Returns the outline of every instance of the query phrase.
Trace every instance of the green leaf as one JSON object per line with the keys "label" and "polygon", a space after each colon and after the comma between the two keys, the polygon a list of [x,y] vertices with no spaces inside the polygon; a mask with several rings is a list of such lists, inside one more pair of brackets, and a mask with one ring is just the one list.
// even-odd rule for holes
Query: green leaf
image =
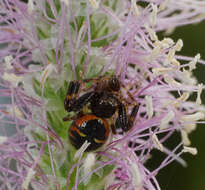
{"label": "green leaf", "polygon": [[[44,93],[43,97],[46,98],[58,98],[58,97],[55,92],[54,89],[53,90],[49,82],[47,81],[49,80],[46,80],[44,86]],[[41,96],[42,92],[42,87],[41,89],[40,81],[36,80],[38,79],[33,78],[32,82],[34,90],[35,91],[37,95]]]}
{"label": "green leaf", "polygon": [[[46,8],[46,12],[47,16],[51,18],[51,19],[55,19],[55,17],[53,13],[52,9],[49,3],[46,1],[45,6]],[[52,2],[54,3],[54,7],[55,7],[57,12],[59,13],[59,12],[61,8],[60,4],[60,0],[53,0]]]}

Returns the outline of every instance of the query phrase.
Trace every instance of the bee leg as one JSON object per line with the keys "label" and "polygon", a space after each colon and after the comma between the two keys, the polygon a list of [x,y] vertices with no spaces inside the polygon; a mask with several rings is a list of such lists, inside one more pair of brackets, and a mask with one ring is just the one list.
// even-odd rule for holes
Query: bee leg
{"label": "bee leg", "polygon": [[128,123],[128,128],[131,129],[133,127],[135,119],[137,115],[139,108],[139,104],[136,105],[135,104],[132,110],[130,116],[129,114]]}
{"label": "bee leg", "polygon": [[128,127],[127,111],[127,109],[125,105],[121,103],[118,105],[118,117],[115,122],[115,128],[120,128],[125,132],[129,130]]}

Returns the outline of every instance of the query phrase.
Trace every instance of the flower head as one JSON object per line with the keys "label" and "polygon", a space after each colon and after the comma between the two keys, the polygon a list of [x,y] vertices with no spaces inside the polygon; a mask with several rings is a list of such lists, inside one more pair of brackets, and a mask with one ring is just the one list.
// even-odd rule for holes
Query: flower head
{"label": "flower head", "polygon": [[[73,0],[28,0],[28,2],[20,0],[2,0],[0,4],[1,13],[0,18],[1,27],[0,34],[0,71],[1,75],[0,84],[0,117],[2,125],[0,129],[0,184],[1,189],[45,189],[45,187],[52,189],[104,189],[111,190],[116,189],[159,190],[160,186],[156,180],[156,176],[160,170],[175,160],[186,166],[185,161],[180,157],[185,151],[195,155],[197,151],[194,147],[190,147],[189,133],[196,128],[197,123],[204,123],[205,115],[205,108],[201,101],[201,95],[204,85],[198,83],[192,72],[196,68],[198,63],[204,64],[198,53],[194,58],[179,55],[184,42],[180,39],[175,42],[170,38],[159,39],[157,32],[164,31],[168,33],[172,32],[176,27],[199,22],[205,18],[204,10],[205,2],[197,0],[158,0],[154,1],[120,0],[81,0],[77,1]],[[140,105],[135,121],[131,129],[125,133],[110,134],[105,145],[93,152],[84,152],[89,145],[87,141],[77,150],[68,141],[68,129],[72,122],[66,122],[62,120],[67,114],[64,108],[64,101],[69,82],[73,80],[79,80],[112,75],[119,76],[122,87],[122,95],[124,99],[129,99],[130,94],[133,98],[131,104],[136,103]],[[159,166],[151,171],[146,167],[147,161],[152,159],[152,149],[160,151],[166,156]],[[172,150],[164,144],[175,133],[180,133],[181,140]],[[193,93],[197,96],[194,101],[190,98]],[[130,113],[132,105],[128,105],[128,113]],[[93,87],[85,87],[86,90]]]}

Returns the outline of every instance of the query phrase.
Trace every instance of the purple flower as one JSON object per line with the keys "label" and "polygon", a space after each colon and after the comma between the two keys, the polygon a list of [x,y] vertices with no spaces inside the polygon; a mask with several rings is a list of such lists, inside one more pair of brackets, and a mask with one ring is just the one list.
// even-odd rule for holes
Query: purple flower
{"label": "purple flower", "polygon": [[[180,38],[176,43],[170,38],[158,39],[157,32],[164,31],[168,34],[173,31],[176,27],[199,22],[205,19],[205,2],[197,0],[157,0],[153,1],[121,0],[77,0],[29,0],[28,2],[21,0],[1,0],[0,5],[0,98],[0,118],[1,122],[0,133],[0,189],[61,189],[94,189],[159,190],[160,186],[156,179],[156,175],[171,162],[176,161],[185,166],[185,162],[180,156],[185,152],[197,155],[197,149],[190,146],[189,133],[193,131],[198,123],[204,123],[205,115],[205,108],[200,98],[204,85],[198,83],[192,72],[199,63],[204,64],[198,53],[194,58],[177,54],[182,48],[183,42]],[[63,104],[68,84],[72,80],[77,80],[113,74],[118,75],[123,86],[122,93],[125,99],[129,98],[127,90],[140,106],[135,122],[131,130],[123,135],[119,133],[115,135],[111,133],[105,145],[96,151],[87,153],[85,151],[90,142],[85,142],[79,150],[75,150],[68,140],[68,129],[71,123],[63,122],[62,118],[67,115]],[[152,159],[152,149],[160,151],[166,156],[159,166],[151,171],[146,167],[147,161]],[[181,141],[172,150],[164,144],[175,133],[180,133]],[[191,101],[190,94],[196,94],[196,101]],[[131,106],[127,106],[130,113]]]}

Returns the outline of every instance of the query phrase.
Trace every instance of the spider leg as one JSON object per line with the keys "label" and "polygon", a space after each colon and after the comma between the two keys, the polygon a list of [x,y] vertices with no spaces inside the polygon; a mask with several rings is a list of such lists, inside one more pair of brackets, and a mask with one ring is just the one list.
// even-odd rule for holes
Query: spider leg
{"label": "spider leg", "polygon": [[104,76],[100,76],[96,78],[91,78],[81,80],[86,83],[88,82],[92,82],[96,83],[97,82],[103,78],[106,78]]}
{"label": "spider leg", "polygon": [[128,90],[125,85],[121,83],[121,86],[125,89],[127,94],[131,100],[135,102],[136,101],[132,95],[129,91],[132,87],[128,88],[130,89]]}
{"label": "spider leg", "polygon": [[117,134],[116,129],[116,127],[114,123],[114,120],[111,120],[110,123],[111,129],[113,134]]}
{"label": "spider leg", "polygon": [[129,116],[128,121],[129,129],[131,129],[132,128],[136,117],[139,110],[140,105],[138,104],[136,105],[134,105],[130,115]]}
{"label": "spider leg", "polygon": [[95,92],[93,91],[89,92],[88,92],[84,94],[78,98],[76,99],[72,99],[72,101],[70,101],[68,106],[66,107],[66,111],[71,112],[71,111],[75,111],[75,112],[79,111],[87,104],[88,104],[91,99],[95,94]]}
{"label": "spider leg", "polygon": [[133,127],[134,121],[137,115],[139,109],[139,105],[134,105],[130,115],[128,117],[127,112],[127,108],[124,104],[120,104],[118,108],[118,118],[116,120],[115,124],[115,128],[120,128],[124,131],[122,132],[126,132],[128,131]]}
{"label": "spider leg", "polygon": [[132,90],[134,86],[136,86],[136,84],[132,84],[131,86],[126,86],[122,83],[119,85],[121,85],[126,92],[126,93],[131,101],[129,101],[124,98],[122,98],[128,105],[132,105],[133,103],[130,102],[136,102],[135,98],[133,97],[134,93],[135,95],[138,90],[137,87],[136,87],[135,92],[131,94],[130,92],[131,88]]}
{"label": "spider leg", "polygon": [[81,111],[77,113],[79,114],[72,116],[68,115],[63,118],[63,121],[66,121],[75,120],[80,117],[84,115],[84,110]]}
{"label": "spider leg", "polygon": [[65,110],[67,110],[68,111],[70,106],[75,98],[77,97],[79,91],[80,85],[81,84],[77,81],[71,81],[69,84],[68,88],[64,102],[64,106]]}
{"label": "spider leg", "polygon": [[70,111],[78,111],[82,109],[85,105],[89,103],[92,98],[95,94],[95,92],[93,91],[89,92],[88,92],[84,94],[77,99],[73,102],[72,107]]}
{"label": "spider leg", "polygon": [[80,111],[83,107],[84,106],[88,103],[94,94],[94,91],[88,92],[79,97],[79,90],[82,85],[86,82],[89,82],[87,81],[71,81],[69,84],[66,96],[64,102],[64,107],[67,112],[76,111]]}
{"label": "spider leg", "polygon": [[77,119],[76,118],[76,116],[69,117],[71,116],[69,115],[65,116],[63,119],[63,121],[68,121]]}

